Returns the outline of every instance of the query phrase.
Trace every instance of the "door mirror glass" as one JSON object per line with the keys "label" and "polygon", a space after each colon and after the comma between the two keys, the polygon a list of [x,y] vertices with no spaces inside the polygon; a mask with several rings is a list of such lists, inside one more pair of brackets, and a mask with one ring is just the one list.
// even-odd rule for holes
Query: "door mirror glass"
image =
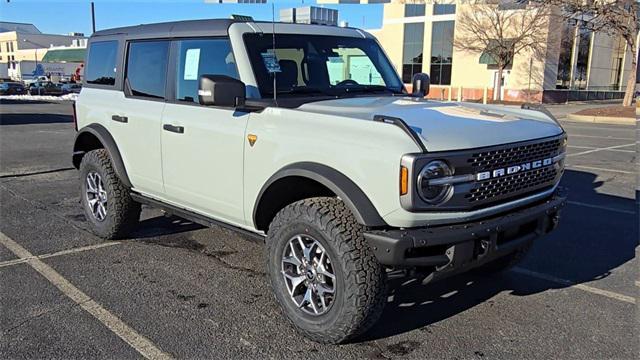
{"label": "door mirror glass", "polygon": [[424,73],[418,73],[413,76],[412,85],[412,95],[415,97],[425,97],[429,93],[430,83],[430,78],[428,74]]}
{"label": "door mirror glass", "polygon": [[202,74],[199,79],[198,98],[201,105],[207,106],[234,107],[243,106],[245,102],[245,85],[242,81],[223,75],[218,75]]}

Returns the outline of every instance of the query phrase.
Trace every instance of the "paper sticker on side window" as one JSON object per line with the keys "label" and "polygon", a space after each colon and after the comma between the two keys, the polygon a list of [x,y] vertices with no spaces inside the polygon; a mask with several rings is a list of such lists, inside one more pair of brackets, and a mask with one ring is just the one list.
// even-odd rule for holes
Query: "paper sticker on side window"
{"label": "paper sticker on side window", "polygon": [[281,71],[278,60],[274,53],[268,52],[264,53],[261,53],[262,58],[265,66],[268,72],[270,73],[274,73],[281,72]]}
{"label": "paper sticker on side window", "polygon": [[184,76],[184,80],[197,80],[198,76],[198,72],[200,52],[199,47],[194,49],[187,49],[185,57]]}

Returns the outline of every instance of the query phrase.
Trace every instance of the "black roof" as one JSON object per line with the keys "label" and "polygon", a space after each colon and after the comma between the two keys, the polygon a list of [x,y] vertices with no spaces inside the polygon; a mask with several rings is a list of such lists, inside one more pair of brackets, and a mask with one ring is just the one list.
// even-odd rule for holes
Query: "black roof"
{"label": "black roof", "polygon": [[191,36],[204,33],[211,36],[223,36],[228,34],[228,29],[230,25],[236,22],[242,22],[234,19],[205,19],[203,20],[192,20],[147,24],[101,30],[94,33],[91,37],[106,36],[123,36],[142,38]]}

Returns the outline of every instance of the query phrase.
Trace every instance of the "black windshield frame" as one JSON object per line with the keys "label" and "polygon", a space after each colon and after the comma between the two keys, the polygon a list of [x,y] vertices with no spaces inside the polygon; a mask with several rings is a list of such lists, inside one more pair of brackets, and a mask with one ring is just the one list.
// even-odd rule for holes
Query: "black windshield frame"
{"label": "black windshield frame", "polygon": [[[355,48],[361,50],[369,59],[384,82],[383,86],[373,86],[369,84],[336,87],[329,82],[316,79],[315,83],[307,83],[303,86],[297,86],[291,89],[283,89],[279,86],[276,86],[277,97],[312,97],[317,96],[324,97],[328,96],[335,97],[376,94],[377,95],[387,95],[406,94],[406,90],[395,69],[378,43],[375,39],[339,36],[297,34],[276,34],[275,41],[275,49],[298,49],[304,52],[304,60],[307,64],[316,61],[326,59],[324,51],[341,47]],[[269,98],[273,97],[274,84],[272,75],[265,66],[262,53],[273,51],[273,34],[246,33],[243,37],[244,42],[256,82],[262,98]],[[276,73],[276,83],[278,80],[278,73]],[[314,51],[314,55],[310,55],[310,51]],[[297,69],[302,73],[303,69]]]}

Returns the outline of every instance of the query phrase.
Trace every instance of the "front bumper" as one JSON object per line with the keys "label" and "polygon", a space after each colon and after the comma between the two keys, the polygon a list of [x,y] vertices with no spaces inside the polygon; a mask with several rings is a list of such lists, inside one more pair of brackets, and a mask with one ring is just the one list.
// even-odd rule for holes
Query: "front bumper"
{"label": "front bumper", "polygon": [[536,238],[553,230],[557,225],[560,210],[564,205],[566,197],[556,191],[551,197],[520,209],[491,218],[460,224],[404,229],[369,230],[364,233],[379,262],[385,265],[397,267],[425,267],[437,271],[456,272],[481,265],[508,254],[528,244]]}

